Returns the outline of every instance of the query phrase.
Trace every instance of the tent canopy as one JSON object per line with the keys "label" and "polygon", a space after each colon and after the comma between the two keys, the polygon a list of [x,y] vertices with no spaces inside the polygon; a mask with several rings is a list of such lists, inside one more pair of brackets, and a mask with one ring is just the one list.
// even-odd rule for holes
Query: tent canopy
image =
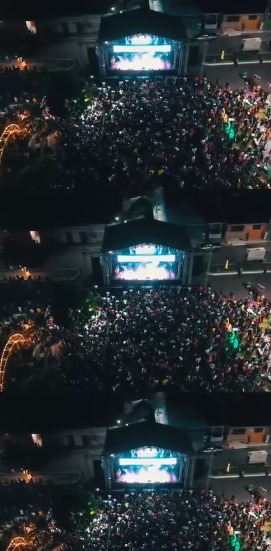
{"label": "tent canopy", "polygon": [[104,449],[104,455],[107,455],[127,452],[131,450],[146,446],[152,446],[183,453],[188,453],[192,451],[192,446],[186,431],[166,425],[158,423],[143,422],[113,429],[108,429],[107,431]]}
{"label": "tent canopy", "polygon": [[102,16],[98,39],[99,42],[113,41],[137,34],[146,33],[179,41],[185,40],[187,36],[184,24],[182,19],[169,14],[157,12],[152,10],[134,9],[136,10],[127,11],[113,15]]}
{"label": "tent canopy", "polygon": [[151,243],[174,248],[181,250],[190,250],[190,243],[188,235],[184,227],[154,220],[139,219],[133,221],[121,224],[110,225],[106,227],[104,236],[103,247],[103,251],[118,250],[145,243]]}

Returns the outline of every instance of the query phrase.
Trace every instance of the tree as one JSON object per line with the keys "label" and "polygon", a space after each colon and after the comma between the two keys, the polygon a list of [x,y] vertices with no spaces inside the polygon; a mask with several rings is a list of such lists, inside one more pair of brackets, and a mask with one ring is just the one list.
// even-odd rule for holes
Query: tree
{"label": "tree", "polygon": [[53,116],[64,118],[68,115],[68,106],[67,101],[73,97],[75,93],[75,84],[72,79],[72,76],[68,73],[53,73],[49,79],[46,96],[48,106]]}
{"label": "tree", "polygon": [[71,309],[76,315],[80,314],[85,315],[85,310],[89,311],[91,307],[89,291],[86,288],[79,286],[73,282],[63,283],[55,284],[51,304],[52,314],[57,325],[61,325],[67,327],[71,325],[72,320],[70,314]]}
{"label": "tree", "polygon": [[87,514],[90,521],[91,516],[92,506],[95,507],[95,514],[98,509],[96,501],[94,502],[87,492],[80,487],[74,486],[59,486],[53,504],[53,516],[56,521],[57,526],[61,527],[68,530],[71,526],[71,513],[82,512],[83,515]]}

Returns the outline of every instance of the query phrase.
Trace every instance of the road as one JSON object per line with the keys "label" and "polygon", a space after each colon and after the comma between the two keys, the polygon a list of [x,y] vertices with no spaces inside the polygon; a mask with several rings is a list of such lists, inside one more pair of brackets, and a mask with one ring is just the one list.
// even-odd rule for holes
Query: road
{"label": "road", "polygon": [[270,72],[271,64],[268,63],[264,64],[255,63],[257,64],[244,64],[237,66],[231,65],[221,66],[204,66],[204,73],[210,81],[215,82],[218,78],[221,84],[228,82],[231,84],[232,88],[236,89],[244,86],[244,80],[240,76],[241,73],[246,72],[250,74],[254,74],[255,73],[261,77],[261,85],[267,92],[268,88],[268,85],[271,81],[271,74]]}
{"label": "road", "polygon": [[266,497],[269,501],[271,498],[271,477],[266,477],[258,478],[250,477],[252,478],[238,479],[211,479],[210,483],[210,487],[214,492],[214,493],[219,495],[224,491],[225,496],[229,498],[233,495],[235,495],[237,500],[241,502],[245,502],[251,499],[250,493],[248,492],[247,487],[250,485],[258,487],[264,487],[267,491]]}
{"label": "road", "polygon": [[[267,241],[263,241],[256,243],[246,242],[242,245],[235,246],[233,245],[228,245],[224,246],[219,250],[213,252],[212,259],[212,265],[224,265],[227,259],[230,263],[235,264],[242,262],[243,263],[245,262],[246,250],[248,248],[255,248],[264,247],[266,251],[266,255],[265,259],[268,261],[271,260],[271,242]],[[247,267],[249,270],[249,262],[246,262]]]}
{"label": "road", "polygon": [[262,39],[261,52],[270,52],[269,44],[268,43],[271,39],[271,32],[247,33],[241,33],[237,36],[221,36],[216,40],[210,41],[208,48],[208,55],[214,55],[221,54],[223,49],[226,53],[240,52],[242,45],[242,40],[245,38],[251,38],[259,37]]}
{"label": "road", "polygon": [[265,444],[257,447],[249,446],[239,449],[226,448],[222,453],[218,453],[214,458],[213,463],[213,469],[219,468],[223,469],[226,468],[227,464],[230,463],[232,467],[239,467],[247,464],[248,451],[259,450],[264,450],[268,452],[267,462],[266,460],[267,465],[271,465],[271,445],[266,446]]}
{"label": "road", "polygon": [[248,297],[248,292],[244,285],[248,282],[252,282],[252,285],[257,283],[263,285],[265,288],[265,296],[269,299],[271,299],[271,274],[267,274],[263,275],[259,274],[255,274],[251,275],[247,275],[239,276],[232,275],[214,276],[209,276],[208,280],[213,290],[219,292],[221,288],[225,294],[230,294],[228,293],[233,292],[238,299],[244,299]]}

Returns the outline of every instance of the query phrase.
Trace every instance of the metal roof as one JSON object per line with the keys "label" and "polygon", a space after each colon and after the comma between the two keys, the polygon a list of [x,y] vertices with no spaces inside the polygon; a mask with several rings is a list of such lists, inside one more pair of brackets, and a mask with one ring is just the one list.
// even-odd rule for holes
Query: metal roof
{"label": "metal roof", "polygon": [[104,449],[104,454],[106,455],[125,452],[145,446],[153,446],[178,452],[184,453],[188,453],[192,451],[192,446],[186,431],[166,425],[158,423],[142,422],[118,428],[107,430],[106,439]]}
{"label": "metal roof", "polygon": [[181,17],[176,17],[171,15],[150,10],[138,9],[127,11],[113,15],[102,16],[98,40],[100,42],[112,41],[136,34],[143,33],[147,33],[179,41],[187,39],[187,34]]}
{"label": "metal roof", "polygon": [[104,236],[103,247],[103,251],[117,250],[144,243],[151,243],[175,248],[179,250],[190,250],[190,241],[187,233],[184,227],[154,220],[140,219],[125,223],[111,225],[106,227]]}

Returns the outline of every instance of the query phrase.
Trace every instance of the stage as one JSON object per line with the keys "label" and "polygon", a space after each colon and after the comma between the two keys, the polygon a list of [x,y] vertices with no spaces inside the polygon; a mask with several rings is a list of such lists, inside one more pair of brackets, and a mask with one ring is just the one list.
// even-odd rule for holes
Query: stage
{"label": "stage", "polygon": [[103,58],[106,68],[106,75],[108,76],[132,74],[137,76],[151,74],[152,76],[161,74],[174,75],[178,75],[179,57],[181,45],[174,41],[156,36],[143,34],[137,34],[139,35],[129,36],[121,40],[108,43],[104,49],[103,54]]}
{"label": "stage", "polygon": [[111,470],[113,477],[114,484],[167,484],[180,482],[185,462],[184,456],[174,452],[160,448],[148,447],[144,447],[133,450],[124,454],[116,454],[112,460]]}
{"label": "stage", "polygon": [[126,249],[115,251],[109,254],[108,265],[111,281],[125,282],[138,281],[136,282],[157,281],[166,281],[179,280],[181,272],[183,259],[183,255],[180,251],[159,245],[149,244],[142,244]]}
{"label": "stage", "polygon": [[149,285],[156,283],[168,285],[173,284],[186,284],[188,253],[190,246],[189,239],[183,228],[155,220],[146,220],[142,219],[120,224],[108,226],[105,231],[103,246],[103,262],[104,284],[110,286]]}
{"label": "stage", "polygon": [[177,19],[169,14],[164,14],[148,10],[137,9],[114,15],[102,17],[96,54],[97,54],[101,76],[131,75],[138,76],[150,75],[149,76],[161,75],[167,76],[184,74],[185,56],[187,38],[185,28],[180,17]]}
{"label": "stage", "polygon": [[186,487],[190,479],[190,454],[192,450],[190,442],[186,432],[176,428],[158,423],[140,422],[107,431],[104,453],[103,466],[106,486],[115,489],[129,488],[133,487],[138,488],[158,486],[162,487]]}

